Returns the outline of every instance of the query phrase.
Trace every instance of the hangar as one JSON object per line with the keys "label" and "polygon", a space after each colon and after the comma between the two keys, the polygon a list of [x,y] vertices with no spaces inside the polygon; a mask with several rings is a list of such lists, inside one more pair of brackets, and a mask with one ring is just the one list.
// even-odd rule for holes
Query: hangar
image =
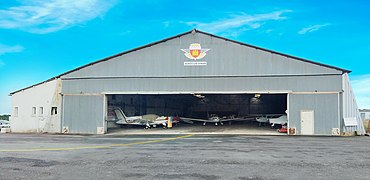
{"label": "hangar", "polygon": [[348,75],[350,71],[277,52],[221,37],[194,29],[190,31],[156,42],[108,57],[77,68],[40,83],[11,93],[13,110],[11,120],[11,132],[39,132],[101,134],[107,133],[110,126],[108,119],[110,107],[120,107],[128,115],[138,115],[151,113],[168,116],[184,116],[198,118],[207,118],[211,112],[222,116],[247,116],[259,114],[285,114],[287,118],[287,127],[289,135],[342,135],[350,133],[364,133],[364,128],[349,80]]}

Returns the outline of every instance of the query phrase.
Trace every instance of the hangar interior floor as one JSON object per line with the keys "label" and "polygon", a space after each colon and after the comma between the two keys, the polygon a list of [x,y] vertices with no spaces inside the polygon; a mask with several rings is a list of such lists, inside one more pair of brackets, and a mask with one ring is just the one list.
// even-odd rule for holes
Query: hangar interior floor
{"label": "hangar interior floor", "polygon": [[271,129],[269,125],[265,125],[261,126],[256,122],[251,121],[249,122],[235,122],[230,125],[226,122],[223,126],[217,125],[216,127],[213,123],[209,123],[204,126],[200,123],[190,124],[182,123],[175,125],[170,129],[164,129],[160,127],[148,129],[144,129],[143,126],[138,126],[118,128],[110,128],[108,131],[108,135],[123,135],[128,134],[126,135],[137,134],[235,134],[258,135],[286,135],[286,133],[280,133],[275,129]]}

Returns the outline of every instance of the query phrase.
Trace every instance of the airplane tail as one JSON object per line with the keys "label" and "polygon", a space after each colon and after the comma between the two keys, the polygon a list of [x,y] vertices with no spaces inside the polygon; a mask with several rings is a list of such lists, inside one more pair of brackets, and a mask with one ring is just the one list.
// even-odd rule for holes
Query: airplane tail
{"label": "airplane tail", "polygon": [[116,115],[119,120],[125,120],[123,121],[127,122],[127,117],[124,113],[120,108],[119,108],[115,110]]}

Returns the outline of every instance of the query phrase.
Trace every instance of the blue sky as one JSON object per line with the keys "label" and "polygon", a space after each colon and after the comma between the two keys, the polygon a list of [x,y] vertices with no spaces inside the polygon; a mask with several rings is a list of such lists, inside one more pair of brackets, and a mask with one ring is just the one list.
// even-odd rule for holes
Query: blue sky
{"label": "blue sky", "polygon": [[242,0],[212,1],[200,0],[196,1],[146,0],[139,1],[129,0],[52,0],[42,3],[37,0],[11,1],[0,1],[0,114],[10,113],[11,105],[11,98],[7,95],[11,92],[42,81],[77,67],[102,58],[196,28],[200,30],[269,49],[354,71],[350,75],[357,100],[360,108],[370,108],[370,10],[370,1],[364,0],[328,1],[308,0],[304,1],[252,0]]}

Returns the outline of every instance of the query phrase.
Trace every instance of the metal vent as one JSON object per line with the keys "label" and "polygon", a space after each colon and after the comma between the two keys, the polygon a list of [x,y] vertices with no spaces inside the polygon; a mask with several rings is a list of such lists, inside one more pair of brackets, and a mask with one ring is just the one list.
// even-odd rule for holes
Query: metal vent
{"label": "metal vent", "polygon": [[69,127],[63,126],[62,131],[62,133],[69,133]]}
{"label": "metal vent", "polygon": [[288,133],[288,135],[296,135],[296,128],[294,127],[290,127]]}
{"label": "metal vent", "polygon": [[340,135],[340,131],[339,128],[332,128],[332,135],[339,136]]}
{"label": "metal vent", "polygon": [[104,127],[97,127],[97,134],[104,134],[105,132],[104,131]]}

